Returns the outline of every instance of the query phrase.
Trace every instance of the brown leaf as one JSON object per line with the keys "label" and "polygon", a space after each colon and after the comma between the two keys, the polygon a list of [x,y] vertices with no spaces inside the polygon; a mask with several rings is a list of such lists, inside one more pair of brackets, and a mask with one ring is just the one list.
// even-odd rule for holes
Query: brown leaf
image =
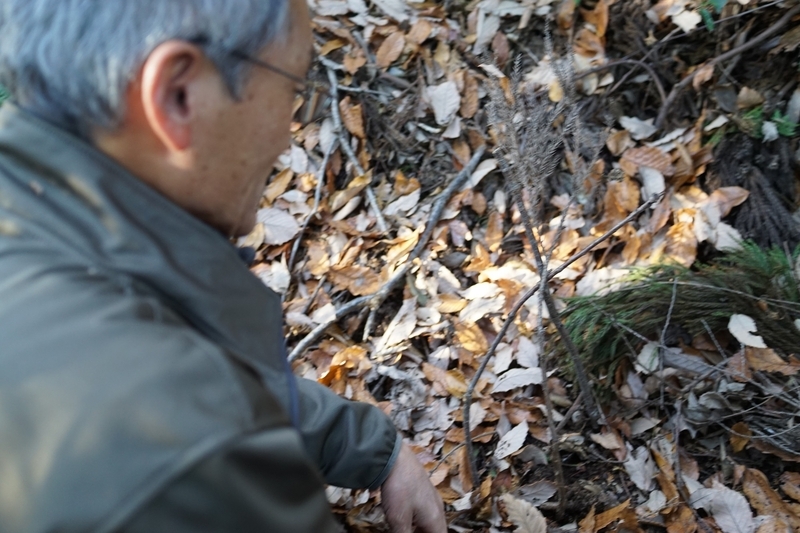
{"label": "brown leaf", "polygon": [[675,170],[671,162],[671,157],[658,148],[654,147],[643,146],[641,147],[628,149],[623,155],[623,159],[640,166],[646,166],[657,170],[666,176],[671,176]]}
{"label": "brown leaf", "polygon": [[486,233],[486,241],[490,251],[495,253],[500,247],[504,236],[503,221],[503,217],[498,211],[492,211],[489,216],[489,218]]}
{"label": "brown leaf", "polygon": [[669,513],[666,518],[667,526],[667,533],[694,533],[699,528],[696,520],[695,515],[689,507],[685,505],[679,505],[676,509]]}
{"label": "brown leaf", "polygon": [[599,0],[593,10],[580,9],[581,13],[585,21],[595,26],[597,36],[601,38],[605,36],[609,20],[609,5],[608,0]]}
{"label": "brown leaf", "polygon": [[562,31],[566,31],[572,28],[573,24],[576,7],[576,2],[573,0],[562,0],[557,13],[557,20],[558,26]]}
{"label": "brown leaf", "polygon": [[631,139],[630,134],[627,130],[618,130],[611,134],[606,141],[606,145],[613,156],[619,156],[628,149],[635,146],[635,142]]}
{"label": "brown leaf", "polygon": [[796,531],[800,529],[800,519],[787,507],[785,502],[780,497],[770,486],[766,476],[758,470],[748,468],[745,473],[743,484],[743,491],[748,498],[752,507],[758,511],[758,514],[773,516],[779,519]]}
{"label": "brown leaf", "polygon": [[597,530],[595,526],[596,523],[595,506],[593,505],[589,513],[579,523],[579,533],[595,533]]}
{"label": "brown leaf", "polygon": [[688,214],[688,221],[682,220],[682,212],[693,211],[693,210],[682,209],[675,213],[675,218],[679,221],[667,231],[667,242],[666,253],[672,258],[682,265],[687,267],[692,265],[696,259],[698,242],[693,229],[693,218],[692,214]]}
{"label": "brown leaf", "polygon": [[595,523],[595,531],[601,530],[619,520],[624,518],[624,516],[630,507],[630,500],[626,500],[626,501],[596,516]]}
{"label": "brown leaf", "polygon": [[774,350],[767,348],[759,348],[745,347],[745,356],[750,367],[756,371],[760,371],[778,373],[787,376],[792,376],[800,372],[800,362],[795,358],[791,358],[789,362],[785,362]]}
{"label": "brown leaf", "polygon": [[320,48],[318,54],[321,56],[327,56],[330,52],[334,51],[343,47],[347,44],[347,40],[337,38],[326,41]]}
{"label": "brown leaf", "polygon": [[489,347],[487,339],[481,329],[475,324],[467,324],[460,322],[456,322],[455,325],[456,338],[459,344],[465,349],[475,355],[480,355],[485,354]]}
{"label": "brown leaf", "polygon": [[495,60],[498,66],[501,68],[507,63],[510,53],[510,47],[508,39],[503,32],[498,32],[493,38],[491,46],[495,56]]}
{"label": "brown leaf", "polygon": [[764,103],[764,97],[757,91],[745,86],[740,91],[737,97],[737,107],[740,109],[748,109]]}
{"label": "brown leaf", "polygon": [[267,200],[270,205],[281,195],[285,193],[294,175],[291,169],[287,168],[274,177],[270,184],[268,185],[264,196]]}
{"label": "brown leaf", "polygon": [[731,428],[732,432],[730,436],[730,440],[732,448],[735,453],[741,452],[749,442],[752,435],[752,433],[746,423],[742,422],[738,422]]}
{"label": "brown leaf", "polygon": [[343,123],[348,131],[352,134],[361,139],[365,138],[364,122],[363,121],[362,108],[360,104],[353,104],[350,97],[348,96],[339,102],[339,107]]}
{"label": "brown leaf", "polygon": [[456,296],[448,294],[441,294],[440,297],[441,302],[436,309],[441,313],[446,314],[452,314],[457,313],[464,309],[468,303],[466,300]]}
{"label": "brown leaf", "polygon": [[331,197],[329,201],[330,209],[333,212],[337,211],[347,204],[350,200],[360,193],[368,186],[372,179],[371,171],[368,171],[366,175],[354,177],[344,191],[336,191]]}
{"label": "brown leaf", "polygon": [[709,64],[705,64],[697,69],[696,73],[692,81],[693,88],[697,91],[699,91],[702,85],[713,78],[714,72],[714,66]]}
{"label": "brown leaf", "polygon": [[410,194],[421,188],[421,184],[417,178],[407,178],[401,170],[398,170],[395,176],[394,189],[397,196],[405,196]]}
{"label": "brown leaf", "polygon": [[405,47],[405,36],[399,29],[392,33],[383,41],[376,54],[376,64],[379,68],[384,69],[388,68],[391,64],[399,58]]}
{"label": "brown leaf", "polygon": [[785,472],[780,479],[783,483],[781,488],[785,494],[796,501],[800,502],[800,473],[794,472]]}
{"label": "brown leaf", "polygon": [[731,376],[736,381],[742,383],[748,383],[752,378],[752,373],[745,357],[744,351],[739,351],[730,358],[727,362],[727,366]]}
{"label": "brown leaf", "polygon": [[358,265],[351,265],[344,268],[337,268],[333,269],[328,273],[333,284],[339,288],[346,289],[355,296],[363,296],[375,293],[381,288],[381,280],[378,274],[367,267]]}
{"label": "brown leaf", "polygon": [[411,27],[406,37],[407,41],[415,44],[420,45],[431,36],[433,29],[433,24],[425,18],[419,18]]}
{"label": "brown leaf", "polygon": [[347,72],[352,75],[356,74],[367,62],[366,54],[362,48],[358,47],[353,49],[352,51],[344,56],[343,64]]}
{"label": "brown leaf", "polygon": [[749,191],[743,188],[735,186],[729,187],[722,187],[715,190],[709,197],[709,201],[716,203],[719,209],[721,217],[726,217],[734,207],[738,206],[745,202],[749,196]]}
{"label": "brown leaf", "polygon": [[463,96],[461,100],[460,115],[466,119],[472,118],[477,112],[479,108],[479,87],[477,79],[471,72],[466,72],[464,79],[464,87]]}

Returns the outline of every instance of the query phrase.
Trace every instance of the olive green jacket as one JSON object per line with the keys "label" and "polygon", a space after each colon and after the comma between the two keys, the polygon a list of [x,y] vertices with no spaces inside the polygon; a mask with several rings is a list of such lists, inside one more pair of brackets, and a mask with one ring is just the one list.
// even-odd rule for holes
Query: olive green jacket
{"label": "olive green jacket", "polygon": [[384,482],[399,450],[399,438],[388,417],[372,406],[343,400],[315,382],[293,378],[286,361],[280,299],[254,276],[225,238],[160,195],[88,144],[8,103],[0,111],[0,533],[157,532],[325,532],[337,530],[325,496],[324,483],[353,488],[376,488]]}

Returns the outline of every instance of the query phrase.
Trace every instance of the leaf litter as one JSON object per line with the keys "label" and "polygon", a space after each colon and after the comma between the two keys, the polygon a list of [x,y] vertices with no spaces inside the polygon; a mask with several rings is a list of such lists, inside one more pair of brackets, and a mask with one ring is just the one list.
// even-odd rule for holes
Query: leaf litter
{"label": "leaf litter", "polygon": [[[800,312],[785,301],[791,278],[775,276],[780,295],[755,294],[754,310],[731,307],[718,316],[698,316],[689,328],[679,311],[687,302],[675,272],[658,282],[674,308],[659,311],[651,331],[635,332],[625,314],[605,316],[602,306],[593,313],[627,335],[620,343],[627,353],[616,365],[589,366],[604,420],[586,419],[568,359],[562,358],[550,311],[531,298],[504,330],[504,323],[521,296],[542,281],[517,202],[538,202],[536,235],[553,270],[653,199],[658,200],[549,282],[557,310],[568,314],[573,296],[614,295],[636,286],[634,273],[671,266],[692,269],[723,252],[742,252],[744,239],[762,239],[757,226],[741,220],[743,208],[763,199],[764,177],[792,138],[771,115],[759,118],[775,94],[775,78],[741,69],[765,60],[753,51],[731,66],[712,66],[717,40],[735,43],[766,29],[791,7],[754,1],[661,0],[644,5],[610,0],[484,0],[436,3],[399,0],[311,0],[317,55],[314,77],[336,76],[339,90],[338,115],[293,130],[292,147],[280,160],[264,194],[255,231],[239,243],[258,249],[254,273],[283,297],[289,348],[304,347],[293,363],[295,374],[319,381],[346,398],[373,403],[389,413],[430,473],[446,505],[452,531],[648,531],[797,531],[800,509],[796,415],[798,358],[765,317],[789,321],[800,336]],[[497,121],[491,110],[493,85],[511,105],[525,92],[542,107],[579,101],[582,144],[557,147],[558,163],[534,193],[507,188],[502,148],[507,130],[526,118],[517,112]],[[330,487],[327,495],[343,524],[351,531],[383,531],[378,493]],[[744,132],[769,154],[748,176],[720,181],[716,145],[736,132]],[[659,120],[668,88],[690,74],[699,105],[676,101],[667,125]],[[577,123],[566,107],[543,130],[562,135]],[[784,39],[771,56],[774,70],[786,69],[791,42]],[[475,377],[470,411],[470,447],[464,439],[462,409]],[[560,456],[567,479],[559,481],[552,453]],[[741,87],[729,90],[724,76],[740,76]],[[647,55],[628,46],[634,37],[647,47]],[[787,272],[800,272],[800,259],[790,259]],[[463,183],[451,192],[446,188],[463,171]],[[479,468],[477,481],[468,475],[473,461]],[[493,354],[479,375],[481,363],[494,344]],[[536,335],[541,317],[546,344]],[[553,502],[568,494],[566,506]]]}

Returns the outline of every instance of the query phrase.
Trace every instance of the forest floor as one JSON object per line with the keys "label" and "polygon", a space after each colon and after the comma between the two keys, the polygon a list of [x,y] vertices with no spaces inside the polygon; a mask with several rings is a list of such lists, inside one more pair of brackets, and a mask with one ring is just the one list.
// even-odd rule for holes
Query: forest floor
{"label": "forest floor", "polygon": [[[256,230],[242,242],[258,248],[257,275],[283,296],[290,355],[297,375],[318,380],[347,398],[375,403],[390,415],[427,468],[446,505],[451,531],[646,531],[738,533],[800,531],[800,386],[800,315],[797,200],[800,99],[800,5],[796,1],[718,0],[453,0],[312,0],[317,55],[311,80],[334,85],[332,107],[323,90],[298,102],[298,113],[325,113],[309,126],[295,125],[292,144],[267,186]],[[378,492],[328,489],[336,513],[349,531],[384,532]]]}

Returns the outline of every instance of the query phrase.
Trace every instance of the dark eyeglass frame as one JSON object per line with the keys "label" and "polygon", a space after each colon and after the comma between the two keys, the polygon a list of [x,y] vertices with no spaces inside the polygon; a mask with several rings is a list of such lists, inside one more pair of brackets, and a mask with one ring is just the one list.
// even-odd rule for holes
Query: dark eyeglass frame
{"label": "dark eyeglass frame", "polygon": [[[295,94],[303,99],[304,105],[298,110],[300,115],[300,123],[303,127],[319,119],[332,98],[332,87],[326,82],[303,79],[278,67],[239,50],[231,50],[223,49],[229,56],[275,73],[297,84]],[[210,45],[210,41],[204,37],[188,39],[193,44],[203,47]]]}

